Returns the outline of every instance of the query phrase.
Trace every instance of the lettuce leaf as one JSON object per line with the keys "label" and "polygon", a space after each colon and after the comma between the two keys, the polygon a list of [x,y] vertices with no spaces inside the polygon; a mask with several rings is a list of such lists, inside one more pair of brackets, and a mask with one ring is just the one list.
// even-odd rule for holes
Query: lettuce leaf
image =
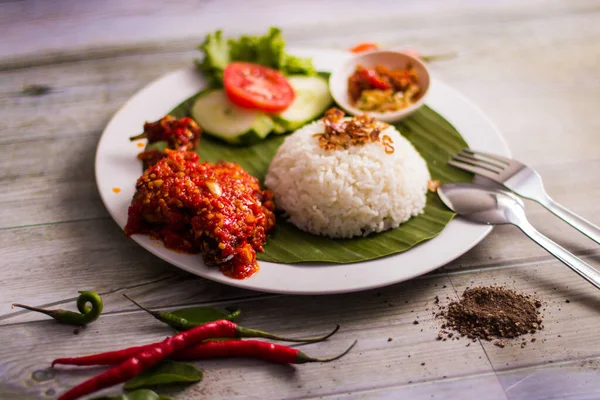
{"label": "lettuce leaf", "polygon": [[219,30],[212,34],[208,34],[204,42],[198,47],[204,54],[204,59],[200,62],[196,60],[197,67],[203,72],[207,79],[218,82],[222,82],[223,76],[223,71],[230,62],[230,46],[222,36],[222,32]]}
{"label": "lettuce leaf", "polygon": [[202,61],[196,61],[197,66],[212,83],[218,85],[222,85],[223,71],[228,63],[236,61],[250,62],[267,66],[278,70],[287,75],[312,75],[316,73],[311,59],[295,57],[285,52],[285,43],[280,29],[272,26],[265,36],[250,36],[244,35],[236,39],[225,40],[220,30],[207,35],[206,39],[198,48],[205,55]]}
{"label": "lettuce leaf", "polygon": [[282,67],[280,68],[284,74],[289,75],[312,75],[316,74],[314,67],[310,58],[301,58],[290,55],[284,53],[283,56]]}

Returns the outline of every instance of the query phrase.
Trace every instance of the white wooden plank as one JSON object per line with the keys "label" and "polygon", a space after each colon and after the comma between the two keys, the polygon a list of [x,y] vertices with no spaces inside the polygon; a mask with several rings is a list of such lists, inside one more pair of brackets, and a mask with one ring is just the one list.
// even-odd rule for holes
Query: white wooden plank
{"label": "white wooden plank", "polygon": [[108,214],[101,201],[96,189],[93,161],[98,138],[91,136],[85,136],[70,139],[23,142],[0,146],[1,151],[4,156],[0,162],[2,170],[1,178],[6,189],[0,193],[0,201],[3,205],[0,214],[0,227],[4,228],[52,222],[102,218],[107,218]]}
{"label": "white wooden plank", "polygon": [[[497,377],[493,374],[480,375],[480,376],[450,379],[446,378],[438,381],[432,381],[416,384],[411,384],[384,388],[368,391],[344,392],[343,394],[318,397],[320,399],[334,400],[361,399],[365,400],[374,399],[382,400],[387,399],[391,400],[400,399],[423,400],[437,399],[452,400],[477,399],[496,400],[505,400],[507,397]],[[342,387],[339,391],[343,391]]]}
{"label": "white wooden plank", "polygon": [[[2,111],[6,117],[0,123],[0,143],[10,143],[52,138],[77,137],[84,135],[94,135],[98,137],[114,113],[132,94],[165,73],[190,65],[198,55],[192,50],[184,54],[180,53],[141,55],[63,64],[5,72],[0,77],[0,103]],[[42,85],[50,87],[50,92],[42,96],[34,97],[26,96],[21,93],[22,89],[29,85]]]}
{"label": "white wooden plank", "polygon": [[598,358],[574,362],[562,363],[551,367],[533,368],[504,372],[499,374],[498,378],[505,389],[510,400],[572,400],[595,399],[600,398],[600,387],[597,380],[600,362]]}
{"label": "white wooden plank", "polygon": [[132,43],[159,42],[189,37],[196,37],[219,28],[226,28],[230,33],[261,32],[271,25],[286,26],[292,37],[302,38],[314,32],[329,36],[345,28],[345,32],[352,32],[359,26],[362,32],[375,31],[383,26],[391,26],[401,30],[456,24],[490,23],[540,17],[545,18],[572,13],[594,12],[598,5],[593,1],[562,2],[542,1],[523,3],[518,1],[484,2],[461,0],[450,1],[432,0],[416,2],[382,0],[370,3],[368,7],[361,1],[323,1],[311,0],[302,2],[262,0],[251,4],[237,0],[213,2],[179,1],[166,6],[161,1],[129,1],[124,3],[113,0],[100,3],[30,1],[26,2],[9,2],[1,4],[0,23],[2,37],[11,37],[11,41],[3,42],[0,48],[0,57],[88,48],[94,46],[113,46]]}

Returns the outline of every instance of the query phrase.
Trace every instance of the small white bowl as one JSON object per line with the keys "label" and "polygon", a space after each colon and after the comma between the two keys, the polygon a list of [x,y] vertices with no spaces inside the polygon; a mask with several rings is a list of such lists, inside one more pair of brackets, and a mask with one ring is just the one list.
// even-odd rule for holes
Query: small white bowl
{"label": "small white bowl", "polygon": [[[344,109],[347,113],[354,115],[362,115],[367,114],[381,121],[390,122],[396,122],[410,115],[424,104],[425,100],[430,84],[430,75],[427,67],[422,61],[416,58],[398,51],[374,51],[354,56],[332,72],[329,79],[329,85],[332,96],[338,105]],[[418,100],[412,105],[401,110],[381,113],[377,112],[367,112],[359,109],[353,106],[348,92],[348,79],[355,71],[357,65],[368,67],[374,67],[377,65],[383,65],[391,69],[405,69],[412,66],[417,71],[417,76],[418,84],[421,90],[421,94]]]}

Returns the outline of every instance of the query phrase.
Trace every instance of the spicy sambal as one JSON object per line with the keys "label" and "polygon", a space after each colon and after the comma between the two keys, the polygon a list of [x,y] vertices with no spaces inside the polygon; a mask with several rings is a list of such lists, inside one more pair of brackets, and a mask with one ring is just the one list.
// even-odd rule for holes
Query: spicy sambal
{"label": "spicy sambal", "polygon": [[251,276],[259,270],[255,251],[262,251],[268,233],[275,224],[273,193],[268,190],[261,190],[258,181],[240,166],[231,162],[199,163],[199,157],[196,153],[166,149],[166,156],[145,170],[136,185],[136,191],[128,211],[128,220],[125,231],[128,236],[137,233],[148,234],[163,241],[167,248],[187,253],[202,253],[207,265],[218,266],[225,275],[238,279],[243,279]]}
{"label": "spicy sambal", "polygon": [[391,69],[383,65],[379,65],[369,68],[358,65],[355,71],[348,79],[348,93],[353,104],[359,109],[364,111],[383,112],[396,111],[408,107],[416,102],[421,97],[421,91],[418,81],[418,76],[416,70],[411,67],[404,69]]}

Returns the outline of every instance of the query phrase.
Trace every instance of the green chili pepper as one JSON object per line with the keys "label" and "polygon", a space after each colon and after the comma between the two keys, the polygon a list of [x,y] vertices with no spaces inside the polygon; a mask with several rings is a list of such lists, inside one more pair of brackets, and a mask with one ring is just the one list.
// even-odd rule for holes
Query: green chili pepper
{"label": "green chili pepper", "polygon": [[80,295],[77,299],[77,307],[80,313],[73,312],[68,310],[58,309],[54,310],[50,310],[19,304],[12,304],[12,307],[18,307],[37,312],[43,313],[53,318],[61,323],[80,326],[88,324],[98,319],[103,309],[103,302],[101,297],[96,292],[88,291],[79,291]]}
{"label": "green chili pepper", "polygon": [[173,313],[150,310],[146,308],[125,294],[123,294],[124,296],[138,307],[151,315],[158,320],[177,330],[182,331],[188,330],[206,323],[224,319],[232,321],[241,315],[241,309],[228,310],[230,314],[226,314],[219,310],[213,308],[203,307],[204,315],[196,321],[192,321],[188,319],[179,316]]}

